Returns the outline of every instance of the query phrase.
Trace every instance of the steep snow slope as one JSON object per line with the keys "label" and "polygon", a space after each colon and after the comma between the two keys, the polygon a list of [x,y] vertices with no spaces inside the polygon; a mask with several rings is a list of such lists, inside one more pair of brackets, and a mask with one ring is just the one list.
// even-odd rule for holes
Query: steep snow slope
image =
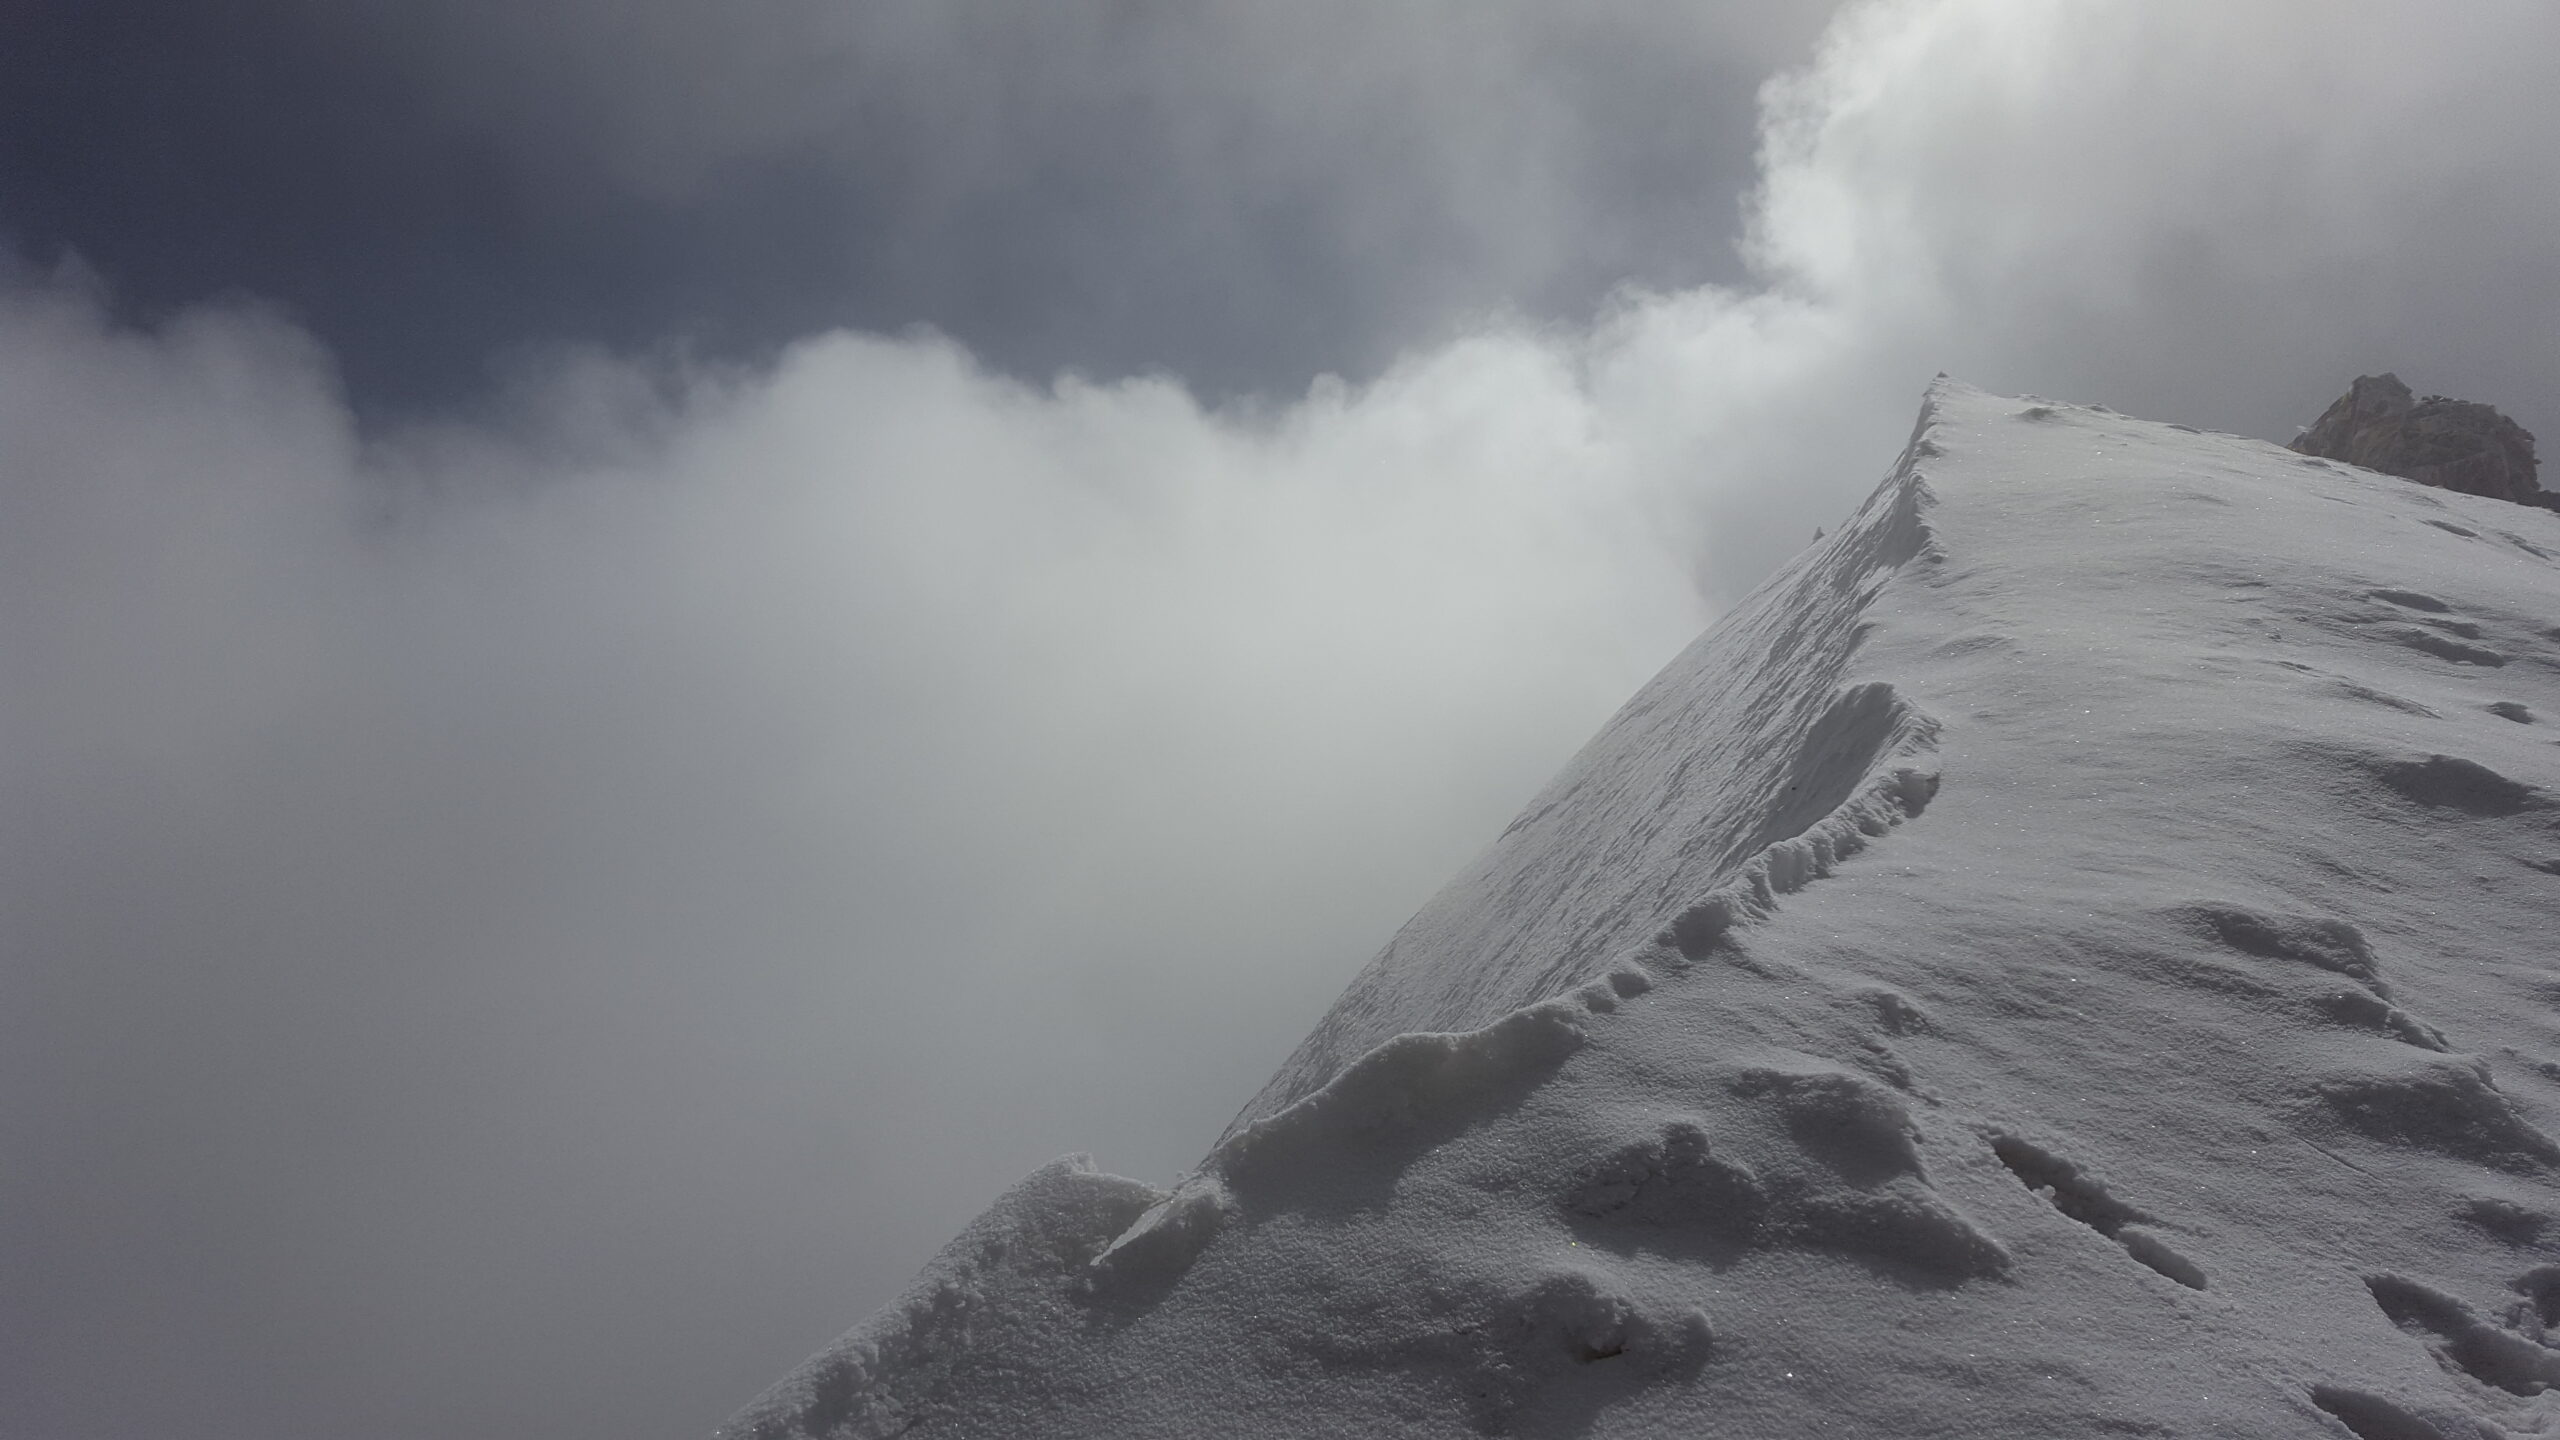
{"label": "steep snow slope", "polygon": [[1773,579],[1643,691],[1483,858],[1395,939],[1195,1173],[1169,1194],[1065,1160],[1027,1180],[944,1251],[905,1299],[776,1386],[723,1432],[732,1437],[2351,1435],[2380,1440],[2560,1433],[2560,1000],[2560,516],[2436,491],[2246,441],[1940,384],[1902,461],[1853,520]]}

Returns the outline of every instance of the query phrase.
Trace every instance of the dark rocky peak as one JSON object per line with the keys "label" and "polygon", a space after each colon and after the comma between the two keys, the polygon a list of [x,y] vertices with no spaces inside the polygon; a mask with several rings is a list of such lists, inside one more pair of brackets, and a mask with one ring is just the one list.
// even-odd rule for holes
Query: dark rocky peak
{"label": "dark rocky peak", "polygon": [[2437,487],[2524,504],[2560,510],[2560,496],[2541,490],[2533,435],[2489,405],[2437,396],[2418,398],[2394,374],[2362,376],[2289,446],[2300,453],[2342,461]]}

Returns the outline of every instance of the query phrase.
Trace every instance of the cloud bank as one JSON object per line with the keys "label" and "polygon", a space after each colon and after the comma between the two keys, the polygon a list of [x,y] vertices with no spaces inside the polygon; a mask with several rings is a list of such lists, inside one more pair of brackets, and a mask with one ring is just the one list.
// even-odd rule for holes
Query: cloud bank
{"label": "cloud bank", "polygon": [[[1908,0],[1846,11],[1811,65],[1769,87],[1748,286],[1622,293],[1585,326],[1492,325],[1286,402],[1205,406],[1175,378],[1024,385],[932,335],[815,334],[759,366],[687,368],[604,355],[560,363],[475,423],[361,432],[311,338],[251,305],[122,328],[72,279],[20,282],[0,308],[0,902],[10,945],[0,977],[1,1430],[65,1435],[688,1435],[877,1301],[1005,1182],[1068,1148],[1159,1180],[1191,1160],[1359,963],[1674,645],[1873,483],[1931,371],[2279,439],[2361,368],[2498,404],[2550,435],[2559,356],[2531,300],[2553,292],[2554,98],[2529,68],[2560,26],[2541,5],[2179,7]],[[677,191],[720,155],[642,136],[634,160]],[[751,135],[806,122],[788,105],[735,122]],[[1321,112],[1314,74],[1272,92]]]}

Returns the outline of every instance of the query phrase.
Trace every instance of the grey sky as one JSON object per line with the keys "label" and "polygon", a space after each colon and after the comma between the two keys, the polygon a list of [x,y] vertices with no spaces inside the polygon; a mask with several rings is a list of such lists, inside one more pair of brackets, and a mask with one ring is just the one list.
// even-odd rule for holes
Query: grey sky
{"label": "grey sky", "polygon": [[937,326],[1012,373],[1174,371],[1209,392],[1295,390],[1319,370],[1368,375],[1404,346],[1447,338],[1486,310],[1578,319],[1611,285],[1740,278],[1729,243],[1751,161],[1753,88],[1807,45],[1826,5],[1789,0],[1698,6],[1639,0],[1570,7],[1449,3],[1159,6],[1088,0],[1032,7],[991,3],[639,0],[170,3],[61,1],[17,7],[0,61],[0,223],[40,259],[71,246],[106,274],[131,314],[243,291],[286,304],[329,344],[369,412],[463,402],[527,347],[577,341],[750,357],[827,326]]}
{"label": "grey sky", "polygon": [[[1003,1185],[1064,1150],[1161,1182],[1197,1155],[1358,965],[1675,645],[1874,483],[1932,371],[2281,439],[2364,369],[2495,404],[2555,435],[2555,98],[2535,69],[2560,25],[2539,3],[2186,6],[1927,0],[1858,8],[1810,73],[1775,90],[1749,273],[1736,264],[1758,79],[1805,57],[1814,23],[1794,7],[1524,6],[1051,7],[1034,23],[989,7],[596,5],[236,7],[25,6],[44,43],[0,47],[0,220],[26,259],[0,311],[0,1432],[58,1437],[691,1436],[875,1304]],[[103,279],[54,271],[68,241]]]}

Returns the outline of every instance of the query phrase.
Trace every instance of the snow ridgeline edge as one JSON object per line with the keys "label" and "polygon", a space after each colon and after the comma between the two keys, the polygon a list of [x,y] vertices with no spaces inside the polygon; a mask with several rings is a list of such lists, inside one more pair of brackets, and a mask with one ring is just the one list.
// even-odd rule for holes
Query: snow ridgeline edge
{"label": "snow ridgeline edge", "polygon": [[[968,1353],[1039,1315],[1004,1316],[1006,1306],[1051,1291],[1080,1306],[1140,1300],[1171,1288],[1229,1224],[1259,1205],[1275,1179],[1329,1147],[1427,1127],[1491,1085],[1556,1067],[1585,1043],[1584,1016],[1615,1009],[1711,959],[1738,931],[1774,916],[1781,902],[1926,808],[1940,784],[1933,765],[1939,723],[1881,681],[1839,688],[1822,717],[1881,730],[1885,738],[1853,793],[1801,830],[1765,844],[1594,977],[1565,956],[1539,978],[1554,989],[1475,1029],[1400,1033],[1362,1052],[1321,1085],[1273,1113],[1234,1125],[1196,1169],[1165,1189],[1101,1171],[1081,1152],[1050,1162],[1005,1192],[932,1259],[900,1297],[792,1370],[714,1432],[713,1440],[825,1440],[902,1434],[921,1420]],[[1856,583],[1858,611],[1871,604],[1883,578],[1937,551],[1924,514],[1935,502],[1921,464],[1943,453],[1930,437],[1939,419],[1943,375],[1927,392],[1909,440],[1881,483],[1835,532],[1780,568],[1726,618],[1803,583],[1827,566]],[[1726,631],[1719,620],[1665,674]]]}
{"label": "snow ridgeline edge", "polygon": [[[1781,898],[1834,873],[1838,864],[1925,810],[1938,791],[1940,774],[1925,762],[1935,753],[1940,723],[1881,681],[1866,681],[1841,689],[1825,717],[1879,715],[1892,738],[1856,793],[1804,830],[1764,846],[1724,882],[1678,912],[1654,937],[1595,977],[1519,1006],[1487,1026],[1462,1032],[1404,1032],[1366,1051],[1321,1087],[1277,1112],[1234,1128],[1191,1175],[1182,1178],[1092,1261],[1096,1284],[1125,1280],[1167,1285],[1207,1247],[1255,1187],[1255,1177],[1341,1133],[1412,1127],[1471,1091],[1521,1070],[1559,1063],[1585,1041],[1581,1017],[1643,994],[1729,946],[1731,933],[1775,916]],[[1831,548],[1871,544],[1890,570],[1936,553],[1924,514],[1934,499],[1919,464],[1942,453],[1930,436],[1939,419],[1943,374],[1928,392],[1909,441],[1885,479],[1830,542]],[[1819,546],[1766,584],[1777,587],[1803,565],[1818,563]]]}

